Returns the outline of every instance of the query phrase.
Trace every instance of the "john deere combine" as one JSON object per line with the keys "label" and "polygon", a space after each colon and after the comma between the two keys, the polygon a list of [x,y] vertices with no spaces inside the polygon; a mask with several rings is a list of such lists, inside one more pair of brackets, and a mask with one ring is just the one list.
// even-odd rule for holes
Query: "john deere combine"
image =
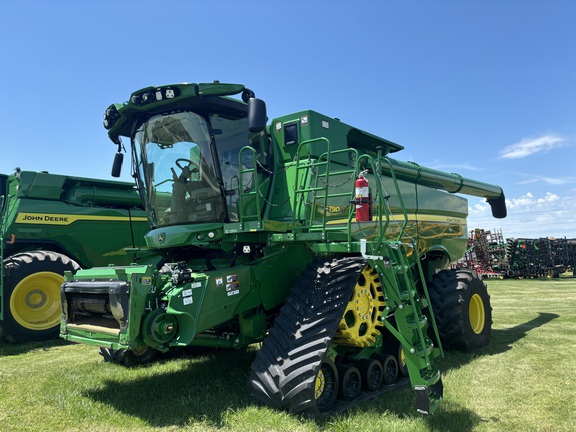
{"label": "john deere combine", "polygon": [[3,265],[0,270],[0,338],[12,342],[23,342],[58,338],[59,327],[61,320],[60,289],[65,271],[110,264],[125,265],[135,261],[134,253],[129,253],[124,249],[144,246],[144,235],[150,228],[138,194],[133,185],[129,183],[58,175],[41,172],[22,171],[17,169],[14,175],[0,174],[0,255]]}
{"label": "john deere combine", "polygon": [[472,349],[488,344],[492,315],[485,284],[472,271],[445,271],[449,263],[462,257],[467,247],[467,201],[454,193],[486,197],[496,217],[506,217],[502,188],[389,157],[404,147],[309,109],[273,119],[267,127],[265,103],[242,85],[215,83],[147,87],[132,94],[128,102],[109,106],[103,122],[118,150],[114,171],[118,172],[122,152],[121,136],[129,138],[136,183],[154,225],[145,242],[163,258],[159,265],[95,268],[68,275],[61,289],[63,315],[61,338],[98,346],[106,360],[129,365],[150,361],[154,353],[185,346],[240,348],[261,341],[249,378],[254,398],[264,403],[296,413],[319,415],[358,400],[361,394],[378,394],[401,373],[408,374],[415,394],[417,412],[431,413],[442,400],[443,386],[435,359],[442,354],[442,346]]}

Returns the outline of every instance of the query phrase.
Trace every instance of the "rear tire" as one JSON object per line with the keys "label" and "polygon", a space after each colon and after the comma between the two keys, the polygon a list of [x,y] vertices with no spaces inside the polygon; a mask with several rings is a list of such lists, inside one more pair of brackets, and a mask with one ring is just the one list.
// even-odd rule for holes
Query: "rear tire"
{"label": "rear tire", "polygon": [[19,343],[57,339],[62,315],[61,309],[60,287],[64,281],[64,271],[70,271],[74,272],[81,267],[70,258],[62,254],[49,251],[32,251],[16,254],[4,260],[4,292],[2,297],[4,316],[4,320],[0,322],[0,336],[8,342]]}
{"label": "rear tire", "polygon": [[459,270],[444,270],[435,274],[428,287],[432,305],[442,345],[448,349],[454,349],[468,352],[486,347],[490,340],[492,320],[492,310],[486,285],[474,270],[461,269]]}

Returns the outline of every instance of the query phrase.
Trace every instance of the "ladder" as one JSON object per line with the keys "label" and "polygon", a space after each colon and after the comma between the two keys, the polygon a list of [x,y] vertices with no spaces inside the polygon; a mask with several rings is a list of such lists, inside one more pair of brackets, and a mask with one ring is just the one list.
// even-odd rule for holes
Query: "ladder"
{"label": "ladder", "polygon": [[[415,247],[397,242],[385,242],[380,245],[381,255],[372,255],[367,253],[367,240],[361,240],[362,255],[368,260],[369,265],[376,269],[381,277],[385,296],[387,317],[393,314],[395,320],[383,319],[383,324],[402,344],[412,387],[415,393],[416,409],[421,414],[431,414],[440,405],[443,395],[443,386],[439,369],[435,366],[434,359],[443,355],[441,344],[436,347],[428,335],[429,326],[431,326],[436,340],[440,342],[433,314],[430,314],[430,321],[423,311],[430,303],[420,264],[418,258],[412,258],[416,263],[424,289],[424,297],[420,297],[415,284],[409,257],[406,252],[406,247]],[[417,255],[414,250],[413,257]]]}

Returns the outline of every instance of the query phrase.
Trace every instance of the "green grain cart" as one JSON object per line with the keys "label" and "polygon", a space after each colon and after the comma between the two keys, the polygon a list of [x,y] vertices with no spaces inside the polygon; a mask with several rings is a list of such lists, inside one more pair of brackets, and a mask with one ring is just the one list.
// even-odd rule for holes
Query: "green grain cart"
{"label": "green grain cart", "polygon": [[111,264],[124,265],[131,263],[135,258],[132,252],[128,253],[125,249],[144,245],[144,235],[150,228],[139,196],[133,185],[129,183],[64,176],[41,172],[21,171],[17,169],[14,175],[0,175],[0,226],[1,236],[0,253],[3,263],[0,280],[0,337],[8,342],[24,342],[57,338],[61,319],[60,289],[65,271]]}
{"label": "green grain cart", "polygon": [[148,362],[159,352],[187,346],[235,348],[261,343],[252,366],[250,381],[253,396],[260,402],[295,413],[322,415],[380,393],[406,373],[415,392],[417,412],[430,414],[442,400],[443,385],[435,359],[442,354],[442,346],[466,350],[487,346],[490,337],[491,309],[485,283],[472,271],[447,270],[449,263],[463,257],[467,244],[467,201],[455,193],[485,197],[492,206],[494,217],[506,217],[505,201],[502,188],[389,157],[404,147],[309,109],[276,118],[267,125],[265,104],[243,85],[215,83],[150,87],[135,92],[125,104],[113,104],[106,110],[104,124],[119,153],[113,171],[118,171],[121,157],[120,135],[129,138],[137,186],[154,223],[145,241],[162,259],[158,264],[88,269],[68,274],[61,290],[63,314],[61,338],[100,347],[105,360],[127,365]]}

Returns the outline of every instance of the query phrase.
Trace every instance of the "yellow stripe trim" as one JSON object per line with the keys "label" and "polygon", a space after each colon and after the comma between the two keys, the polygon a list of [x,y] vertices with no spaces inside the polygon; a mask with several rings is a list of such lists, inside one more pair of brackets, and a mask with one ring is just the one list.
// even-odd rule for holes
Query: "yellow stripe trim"
{"label": "yellow stripe trim", "polygon": [[[466,219],[458,217],[437,215],[431,214],[419,214],[411,213],[407,215],[409,222],[433,222],[437,223],[440,222],[454,224],[466,224]],[[391,221],[400,222],[404,222],[404,216],[401,214],[393,214],[390,218]],[[343,224],[347,223],[347,219],[340,219],[336,220],[331,220],[327,221],[326,225],[337,224]],[[351,222],[357,223],[356,218],[352,218]],[[377,217],[375,215],[372,219],[372,221],[377,221]]]}
{"label": "yellow stripe trim", "polygon": [[65,214],[41,213],[19,213],[16,218],[16,223],[29,224],[63,225],[69,225],[78,221],[101,221],[124,222],[129,222],[130,220],[134,222],[146,222],[148,218],[144,217],[112,216],[79,215]]}

